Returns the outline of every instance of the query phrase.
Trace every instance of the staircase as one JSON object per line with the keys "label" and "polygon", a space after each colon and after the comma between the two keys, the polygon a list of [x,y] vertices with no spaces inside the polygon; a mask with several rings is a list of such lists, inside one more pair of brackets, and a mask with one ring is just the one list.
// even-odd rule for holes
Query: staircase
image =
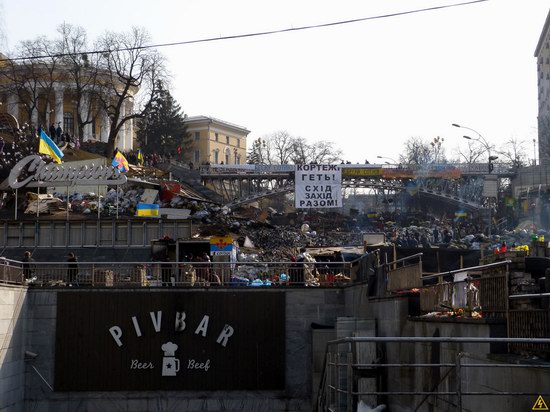
{"label": "staircase", "polygon": [[223,197],[216,192],[204,186],[201,182],[199,169],[190,169],[187,167],[174,161],[167,163],[162,163],[155,166],[164,171],[172,173],[173,176],[212,202],[220,204],[223,203]]}

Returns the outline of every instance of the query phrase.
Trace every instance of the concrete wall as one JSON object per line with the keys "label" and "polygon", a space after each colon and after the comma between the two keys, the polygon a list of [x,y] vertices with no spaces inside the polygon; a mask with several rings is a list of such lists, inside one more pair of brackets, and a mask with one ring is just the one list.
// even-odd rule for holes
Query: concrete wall
{"label": "concrete wall", "polygon": [[[365,316],[376,320],[378,336],[469,337],[506,337],[506,323],[484,323],[473,320],[435,319],[412,319],[408,317],[408,298],[370,300],[359,312]],[[468,343],[462,344],[415,344],[409,343],[389,344],[380,345],[386,363],[455,363],[459,352],[463,354],[461,364],[483,363],[488,364],[498,364],[500,360],[508,363],[519,362],[527,363],[534,361],[501,353],[506,351],[506,345],[496,345]],[[462,368],[461,391],[482,392],[505,392],[509,391],[524,392],[547,393],[550,386],[550,370],[518,369],[496,367]],[[445,367],[437,368],[389,368],[385,374],[386,390],[397,391],[431,391],[436,387],[441,391],[457,391],[457,376],[454,368]],[[531,410],[538,396],[508,396],[500,395],[462,396],[464,410],[472,411],[495,410],[501,411],[522,410]],[[419,411],[456,411],[457,397],[453,396],[419,396],[393,396],[383,400],[393,412],[409,411],[414,410],[421,404]]]}
{"label": "concrete wall", "polygon": [[[286,297],[286,390],[265,392],[186,392],[166,391],[144,392],[52,392],[37,373],[27,373],[25,384],[25,410],[50,412],[85,410],[90,412],[111,410],[136,412],[173,410],[200,411],[238,410],[243,411],[312,411],[311,395],[312,391],[312,323],[324,325],[334,325],[336,318],[344,315],[345,292],[339,289],[309,288],[287,289]],[[35,360],[28,362],[27,368],[33,364],[51,387],[54,381],[55,347],[55,322],[57,297],[58,293],[71,293],[70,289],[61,290],[31,289],[28,294],[27,338],[26,349],[40,354]]]}
{"label": "concrete wall", "polygon": [[[3,349],[2,374],[6,368],[13,370],[8,378],[0,374],[0,411],[101,411],[110,410],[138,412],[175,410],[196,411],[238,410],[243,411],[312,411],[323,365],[326,342],[335,338],[338,329],[324,329],[336,326],[337,318],[374,319],[378,336],[466,336],[479,337],[502,336],[504,326],[469,321],[409,320],[409,303],[407,298],[367,300],[365,284],[343,289],[305,288],[289,288],[286,293],[286,390],[257,392],[196,392],[174,391],[130,392],[52,392],[48,386],[53,386],[55,357],[55,330],[57,297],[59,293],[71,293],[70,289],[57,290],[35,289],[27,290],[20,288],[3,288],[0,297],[0,313],[16,313],[17,302],[23,302],[23,309],[16,324],[13,345],[7,350]],[[379,351],[388,363],[446,362],[454,364],[458,351],[465,353],[461,363],[497,362],[488,345],[414,344],[382,344]],[[463,369],[462,382],[463,390],[528,391],[547,391],[550,386],[550,373],[541,370],[525,371],[508,368]],[[417,390],[428,391],[441,381],[439,389],[443,391],[455,391],[457,381],[453,371],[445,378],[448,368],[424,368],[416,370],[405,368],[393,368],[383,374],[384,389],[410,391]],[[530,410],[536,399],[532,397],[472,396],[463,398],[464,410]],[[456,397],[429,396],[418,411],[455,411]],[[395,396],[384,400],[394,412],[414,410],[423,400],[423,396]],[[23,363],[24,350],[38,353],[38,358]],[[14,400],[10,410],[5,404],[10,396]],[[24,409],[22,403],[23,392],[21,388],[24,380]],[[5,328],[5,314],[0,323]]]}
{"label": "concrete wall", "polygon": [[24,343],[25,315],[27,288],[23,287],[0,285],[0,412],[15,412],[23,410],[25,373],[24,354]]}

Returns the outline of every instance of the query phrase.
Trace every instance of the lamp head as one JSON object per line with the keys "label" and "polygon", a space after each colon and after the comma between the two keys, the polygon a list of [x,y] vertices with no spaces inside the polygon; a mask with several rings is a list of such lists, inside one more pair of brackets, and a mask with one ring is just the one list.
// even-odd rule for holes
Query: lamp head
{"label": "lamp head", "polygon": [[498,159],[498,156],[489,156],[489,161],[493,161]]}
{"label": "lamp head", "polygon": [[457,127],[461,128],[459,127],[461,127],[459,124],[453,123],[452,126]]}

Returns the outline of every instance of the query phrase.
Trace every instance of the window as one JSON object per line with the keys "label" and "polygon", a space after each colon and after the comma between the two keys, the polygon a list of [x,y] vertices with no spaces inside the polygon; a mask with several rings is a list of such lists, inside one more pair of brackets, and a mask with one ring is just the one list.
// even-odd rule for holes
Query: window
{"label": "window", "polygon": [[91,124],[92,128],[92,135],[95,140],[96,137],[96,132],[97,134],[96,125],[96,119],[93,119]]}
{"label": "window", "polygon": [[219,150],[215,150],[214,153],[214,164],[218,164],[219,162]]}
{"label": "window", "polygon": [[74,121],[72,112],[65,112],[63,118],[63,133],[68,133],[72,136],[74,133],[73,128],[74,130]]}
{"label": "window", "polygon": [[194,133],[195,139],[195,141],[199,141],[200,139],[200,131],[199,133],[198,131]]}
{"label": "window", "polygon": [[241,139],[237,138],[237,147],[241,147]]}
{"label": "window", "polygon": [[231,155],[227,154],[225,156],[225,164],[229,164],[230,162],[230,156]]}
{"label": "window", "polygon": [[228,144],[229,146],[230,142],[230,137],[228,136],[226,136],[226,144]]}
{"label": "window", "polygon": [[197,165],[200,161],[200,152],[199,150],[195,150],[194,155],[194,161]]}
{"label": "window", "polygon": [[218,133],[215,133],[215,141],[218,142],[219,141],[219,137]]}

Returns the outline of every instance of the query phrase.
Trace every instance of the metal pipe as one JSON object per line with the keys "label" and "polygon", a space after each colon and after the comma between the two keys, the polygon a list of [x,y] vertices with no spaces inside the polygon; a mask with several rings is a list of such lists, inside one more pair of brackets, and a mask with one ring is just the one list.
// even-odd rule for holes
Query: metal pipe
{"label": "metal pipe", "polygon": [[514,295],[510,295],[509,297],[510,299],[529,298],[537,298],[550,297],[550,293],[548,292],[545,293],[531,294]]}
{"label": "metal pipe", "polygon": [[388,263],[385,263],[385,265],[390,265],[399,263],[405,261],[410,260],[415,258],[420,257],[424,254],[422,253],[418,253],[416,254],[399,259]]}
{"label": "metal pipe", "polygon": [[[354,364],[353,366],[357,368],[374,369],[380,367],[386,368],[401,367],[454,367],[457,365],[453,363],[441,363],[439,364]],[[550,369],[550,365],[517,364],[461,364],[461,368],[469,367],[473,368],[477,367],[490,368],[492,367],[497,368],[529,368],[546,369]]]}
{"label": "metal pipe", "polygon": [[440,273],[426,276],[423,276],[422,279],[430,279],[435,278],[446,275],[452,275],[456,273],[462,273],[468,271],[488,269],[509,264],[512,261],[508,260],[492,263],[486,265],[476,266],[460,269]]}
{"label": "metal pipe", "polygon": [[499,343],[521,343],[544,344],[550,344],[550,338],[525,338],[479,337],[347,337],[329,341],[328,344],[330,345],[346,343],[367,342],[396,342],[404,343],[408,342],[427,343]]}

